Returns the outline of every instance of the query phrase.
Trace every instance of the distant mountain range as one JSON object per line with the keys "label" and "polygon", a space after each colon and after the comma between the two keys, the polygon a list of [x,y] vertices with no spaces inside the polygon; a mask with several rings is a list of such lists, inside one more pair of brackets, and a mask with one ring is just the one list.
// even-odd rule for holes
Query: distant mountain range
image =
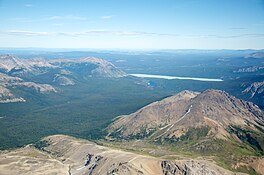
{"label": "distant mountain range", "polygon": [[22,59],[15,56],[9,55],[0,55],[0,103],[17,102],[24,102],[27,100],[22,97],[17,96],[12,92],[12,88],[19,88],[21,87],[31,89],[39,93],[54,93],[58,92],[59,86],[64,86],[75,85],[77,81],[91,77],[118,78],[123,77],[128,75],[126,73],[118,69],[111,63],[105,60],[98,58],[91,57],[83,58],[75,60],[67,59],[61,59],[49,60],[41,58],[26,59]]}

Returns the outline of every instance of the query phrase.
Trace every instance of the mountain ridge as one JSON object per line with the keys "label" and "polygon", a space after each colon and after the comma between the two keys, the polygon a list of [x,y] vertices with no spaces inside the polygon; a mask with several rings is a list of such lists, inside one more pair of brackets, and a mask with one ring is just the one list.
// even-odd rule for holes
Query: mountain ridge
{"label": "mountain ridge", "polygon": [[121,78],[127,76],[127,74],[119,69],[111,63],[103,59],[94,57],[85,57],[78,59],[56,59],[50,60],[43,58],[33,58],[25,59],[19,58],[13,55],[0,55],[0,101],[4,103],[13,102],[25,102],[24,97],[20,97],[12,92],[13,88],[28,89],[41,94],[57,93],[61,91],[59,86],[73,86],[81,80],[84,79],[84,81],[92,77],[103,78]]}
{"label": "mountain ridge", "polygon": [[[154,175],[152,174],[161,175],[181,175],[188,174],[192,175],[199,174],[208,175],[212,174],[219,175],[226,175],[245,174],[243,173],[235,173],[218,166],[208,160],[196,159],[168,160],[134,153],[121,150],[98,145],[92,142],[63,135],[55,135],[46,137],[34,145],[30,145],[13,151],[5,152],[0,153],[0,161],[4,163],[0,164],[0,169],[3,174],[12,172],[14,174],[27,174],[27,172],[34,172],[34,174],[77,174],[75,175],[84,174],[107,174]],[[23,169],[21,165],[23,161],[23,165],[28,167],[27,169]],[[42,164],[44,160],[46,164]],[[30,163],[34,161],[34,165]]]}
{"label": "mountain ridge", "polygon": [[[191,144],[188,149],[196,148],[198,152],[203,151],[216,151],[206,144],[216,144],[213,142],[220,142],[229,145],[233,149],[240,149],[237,144],[243,146],[247,150],[262,154],[263,154],[264,142],[262,138],[264,135],[264,123],[263,112],[255,105],[253,103],[238,99],[223,91],[210,89],[200,93],[184,91],[160,101],[150,104],[132,114],[118,117],[113,123],[109,125],[107,129],[108,135],[106,138],[112,140],[117,140],[144,139],[163,144],[167,143],[174,144],[189,143],[193,142],[202,144],[200,146]],[[224,145],[217,148],[224,151]]]}

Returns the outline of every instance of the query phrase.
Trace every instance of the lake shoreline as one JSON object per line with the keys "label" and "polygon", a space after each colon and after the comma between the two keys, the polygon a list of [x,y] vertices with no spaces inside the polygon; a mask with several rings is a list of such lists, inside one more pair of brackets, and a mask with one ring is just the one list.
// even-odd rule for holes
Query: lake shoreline
{"label": "lake shoreline", "polygon": [[203,81],[216,82],[220,82],[225,81],[221,79],[207,78],[203,78],[187,77],[183,77],[171,76],[161,75],[145,74],[128,74],[135,77],[146,78],[164,79],[171,80],[177,79],[180,80],[188,80]]}

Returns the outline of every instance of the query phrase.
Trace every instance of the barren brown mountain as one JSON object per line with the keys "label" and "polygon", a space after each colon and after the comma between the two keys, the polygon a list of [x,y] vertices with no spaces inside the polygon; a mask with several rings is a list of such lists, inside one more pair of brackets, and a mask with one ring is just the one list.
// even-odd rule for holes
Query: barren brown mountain
{"label": "barren brown mountain", "polygon": [[195,128],[208,127],[208,135],[212,135],[218,138],[227,139],[230,135],[227,130],[227,127],[238,126],[244,129],[253,130],[257,132],[261,132],[261,128],[263,128],[263,113],[257,106],[252,103],[237,99],[223,91],[217,90],[208,90],[201,93],[186,91],[181,92],[173,96],[157,102],[155,102],[143,108],[132,114],[125,116],[120,116],[108,129],[109,133],[117,132],[124,137],[134,136],[138,135],[144,137],[153,137],[157,138],[162,137],[166,137],[170,138],[174,136],[179,137],[183,135],[191,128]]}

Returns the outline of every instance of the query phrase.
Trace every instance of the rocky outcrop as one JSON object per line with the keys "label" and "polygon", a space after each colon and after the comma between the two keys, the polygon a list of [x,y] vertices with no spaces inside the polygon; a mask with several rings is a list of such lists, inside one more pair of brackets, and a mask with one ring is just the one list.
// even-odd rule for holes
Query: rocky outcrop
{"label": "rocky outcrop", "polygon": [[17,86],[29,88],[35,91],[36,92],[45,94],[43,93],[49,93],[53,92],[56,93],[57,91],[54,87],[48,84],[39,84],[32,82],[18,82],[16,83],[12,83],[12,86]]}
{"label": "rocky outcrop", "polygon": [[12,84],[13,83],[20,82],[23,80],[17,77],[14,77],[6,75],[7,74],[0,73],[0,103],[4,103],[21,102],[25,102],[25,99],[21,97],[18,97],[11,92],[11,90],[9,90],[7,86]]}
{"label": "rocky outcrop", "polygon": [[0,85],[0,103],[8,103],[21,102],[25,102],[25,99],[21,97],[17,97],[13,94],[12,94],[10,90],[5,87]]}
{"label": "rocky outcrop", "polygon": [[5,103],[20,102],[24,102],[26,101],[24,98],[16,96],[12,91],[13,88],[19,88],[24,87],[30,89],[31,89],[36,92],[45,94],[50,93],[56,93],[57,91],[54,87],[48,84],[39,84],[32,82],[24,82],[23,79],[16,77],[7,75],[3,73],[0,73],[0,103]]}
{"label": "rocky outcrop", "polygon": [[246,73],[257,72],[264,69],[264,66],[254,66],[250,67],[244,68],[240,68],[236,71],[233,72],[237,73],[235,72],[242,73]]}
{"label": "rocky outcrop", "polygon": [[8,72],[14,68],[17,67],[23,67],[24,69],[24,66],[22,62],[16,57],[11,55],[0,55],[0,70],[7,72]]}
{"label": "rocky outcrop", "polygon": [[17,77],[10,76],[3,73],[0,73],[0,82],[1,84],[5,84],[10,83],[23,81],[21,78]]}
{"label": "rocky outcrop", "polygon": [[211,168],[207,163],[203,162],[204,161],[198,162],[193,160],[185,161],[171,161],[163,160],[165,161],[161,161],[162,173],[165,175],[190,175],[194,174],[211,175],[213,174],[214,175],[218,174],[217,170]]}
{"label": "rocky outcrop", "polygon": [[261,82],[255,82],[248,86],[243,92],[243,93],[247,93],[250,94],[251,99],[252,98],[256,95],[262,95],[264,100],[264,81]]}
{"label": "rocky outcrop", "polygon": [[75,85],[74,79],[73,81],[72,79],[62,75],[58,74],[56,74],[53,80],[53,82],[57,83],[58,85],[63,86]]}

